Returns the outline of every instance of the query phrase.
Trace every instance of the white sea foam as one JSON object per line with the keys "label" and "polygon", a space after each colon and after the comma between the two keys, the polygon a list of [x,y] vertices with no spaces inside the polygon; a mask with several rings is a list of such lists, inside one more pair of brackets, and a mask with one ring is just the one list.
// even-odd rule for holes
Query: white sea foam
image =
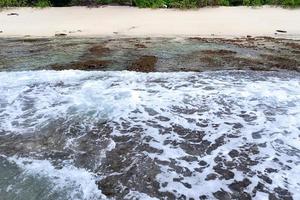
{"label": "white sea foam", "polygon": [[[113,135],[135,135],[130,131],[124,132],[123,122],[127,122],[126,126],[137,127],[142,127],[141,141],[163,152],[159,153],[147,152],[142,152],[154,160],[167,161],[175,161],[176,166],[191,172],[190,176],[185,176],[167,165],[160,165],[161,172],[155,178],[164,186],[160,188],[160,192],[171,192],[178,196],[183,195],[192,198],[198,199],[200,194],[213,198],[212,193],[220,189],[231,191],[228,187],[232,180],[217,179],[209,181],[205,180],[206,176],[214,171],[215,159],[218,155],[230,160],[229,152],[233,149],[239,150],[250,144],[263,144],[267,146],[259,149],[259,154],[249,156],[260,163],[250,168],[255,173],[269,167],[277,169],[278,173],[272,174],[272,183],[266,187],[271,191],[276,187],[281,187],[289,190],[295,199],[299,198],[300,192],[300,183],[298,177],[292,174],[300,174],[300,150],[299,146],[300,124],[300,83],[299,75],[284,76],[283,74],[255,73],[248,72],[240,73],[229,73],[225,72],[211,73],[151,73],[147,74],[131,72],[124,72],[38,71],[36,72],[0,72],[0,133],[7,134],[18,134],[35,133],[44,127],[48,126],[52,120],[63,118],[66,124],[79,119],[82,125],[88,127],[93,127],[96,122],[103,121],[108,122],[113,128]],[[201,155],[194,154],[196,161],[186,161],[181,158],[191,154],[177,144],[185,143],[185,137],[174,130],[175,125],[182,126],[185,130],[205,132],[203,139],[214,143],[217,138],[226,136],[223,144],[209,153]],[[245,190],[251,192],[260,180],[257,175],[249,176],[238,170],[233,170],[235,181],[240,181],[247,176],[252,182]],[[200,159],[206,162],[210,165],[198,173]],[[289,170],[273,161],[274,157],[292,169]],[[263,193],[257,192],[253,199],[259,199],[265,197]],[[226,137],[231,134],[239,136],[234,138]],[[186,187],[183,183],[189,183],[191,187]],[[198,143],[189,141],[190,146]],[[111,150],[116,145],[112,141]],[[181,178],[180,182],[173,180],[177,178]],[[199,127],[198,122],[206,125]],[[174,143],[166,143],[166,141],[174,141]],[[134,191],[129,195],[136,195]],[[234,128],[234,124],[240,127]],[[257,137],[252,135],[258,133]]]}
{"label": "white sea foam", "polygon": [[130,191],[125,197],[127,199],[132,199],[137,200],[135,199],[142,200],[158,200],[158,198],[152,197],[149,196],[149,195],[142,193],[134,191]]}
{"label": "white sea foam", "polygon": [[[13,163],[14,163],[23,170],[22,174],[26,176],[31,176],[39,178],[46,178],[50,182],[53,192],[60,192],[64,193],[65,197],[64,198],[76,200],[84,200],[107,199],[101,192],[98,188],[96,184],[96,175],[83,169],[77,168],[71,165],[56,169],[49,161],[45,160],[38,160],[27,158],[9,157],[8,160]],[[9,186],[9,189],[12,190],[14,186]]]}

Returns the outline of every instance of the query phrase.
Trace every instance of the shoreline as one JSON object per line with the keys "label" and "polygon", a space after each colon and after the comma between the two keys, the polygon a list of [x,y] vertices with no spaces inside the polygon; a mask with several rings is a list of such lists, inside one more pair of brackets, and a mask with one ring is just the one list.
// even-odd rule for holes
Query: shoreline
{"label": "shoreline", "polygon": [[[115,38],[138,37],[183,37],[226,38],[245,37],[250,36],[254,37],[263,36],[284,38],[291,39],[300,39],[300,27],[298,24],[300,20],[300,9],[287,9],[265,6],[257,8],[245,7],[227,7],[205,8],[190,10],[162,9],[142,9],[133,7],[121,6],[106,6],[97,8],[77,7],[62,7],[38,9],[36,8],[13,8],[5,9],[0,12],[0,38],[15,37],[52,37],[56,35],[60,36],[77,37],[111,37]],[[17,15],[8,15],[11,13],[17,13]],[[277,31],[286,31],[286,33],[282,33]]]}
{"label": "shoreline", "polygon": [[[277,39],[265,37],[232,39],[215,38],[122,38],[78,38],[26,38],[4,39],[0,40],[0,49],[2,49],[0,56],[4,58],[0,63],[0,68],[4,70],[36,70],[45,69],[61,71],[62,70],[81,70],[120,71],[125,70],[141,72],[173,72],[192,71],[196,72],[205,71],[230,70],[275,71],[287,70],[300,72],[300,40]],[[20,62],[22,57],[26,57],[25,61]]]}

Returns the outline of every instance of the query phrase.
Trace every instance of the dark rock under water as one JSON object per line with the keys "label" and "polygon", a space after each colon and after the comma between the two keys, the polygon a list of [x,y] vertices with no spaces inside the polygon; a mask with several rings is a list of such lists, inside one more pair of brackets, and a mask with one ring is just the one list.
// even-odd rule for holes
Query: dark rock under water
{"label": "dark rock under water", "polygon": [[[49,69],[60,70],[68,69],[89,70],[103,70],[107,71],[116,70],[134,70],[148,72],[198,71],[217,70],[258,70],[262,71],[279,70],[289,70],[300,71],[300,41],[295,40],[279,39],[264,37],[228,39],[214,38],[117,38],[70,38],[33,38],[11,39],[0,39],[0,69],[12,71]],[[143,63],[143,66],[137,66]]]}

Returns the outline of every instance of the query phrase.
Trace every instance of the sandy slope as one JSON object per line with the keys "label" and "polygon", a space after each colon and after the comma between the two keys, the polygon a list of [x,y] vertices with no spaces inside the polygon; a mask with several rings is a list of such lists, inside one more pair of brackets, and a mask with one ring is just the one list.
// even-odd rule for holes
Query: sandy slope
{"label": "sandy slope", "polygon": [[[28,8],[11,9],[0,12],[0,37],[15,36],[23,36],[27,35],[34,36],[53,36],[57,33],[65,32],[69,35],[80,36],[176,36],[189,36],[193,35],[206,36],[221,36],[225,37],[253,35],[253,36],[262,35],[274,36],[277,29],[285,30],[288,32],[283,36],[293,38],[300,38],[300,9],[291,10],[287,9],[266,7],[258,8],[234,7],[204,8],[198,10],[180,11],[182,10],[148,9],[141,9],[130,7],[109,6],[107,7],[97,8],[75,7],[36,9]],[[8,13],[17,12],[19,16],[9,16]]]}

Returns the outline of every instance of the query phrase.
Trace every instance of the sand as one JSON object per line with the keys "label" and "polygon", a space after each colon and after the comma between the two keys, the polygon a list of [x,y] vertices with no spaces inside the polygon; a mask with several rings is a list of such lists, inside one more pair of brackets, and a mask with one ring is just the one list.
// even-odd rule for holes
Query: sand
{"label": "sand", "polygon": [[[300,9],[289,9],[266,7],[255,8],[243,7],[231,7],[203,8],[194,10],[154,9],[141,9],[132,7],[110,6],[97,8],[75,7],[51,8],[40,9],[34,8],[26,8],[8,9],[0,11],[0,37],[31,36],[40,36],[44,37],[53,36],[56,34],[64,33],[70,36],[109,36],[126,37],[130,36],[135,37],[159,37],[182,36],[221,37],[260,36],[273,36],[300,39]],[[276,30],[283,30],[288,32],[276,34]],[[10,13],[18,13],[18,15],[7,15]]]}

